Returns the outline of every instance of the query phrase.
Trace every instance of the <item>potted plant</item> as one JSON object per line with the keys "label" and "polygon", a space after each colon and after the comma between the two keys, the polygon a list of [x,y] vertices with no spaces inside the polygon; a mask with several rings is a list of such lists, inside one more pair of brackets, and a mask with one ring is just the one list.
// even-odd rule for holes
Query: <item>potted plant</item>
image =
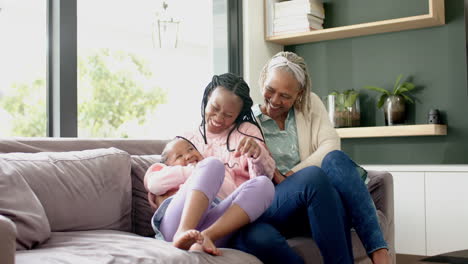
{"label": "potted plant", "polygon": [[404,83],[402,80],[403,75],[400,74],[397,78],[393,87],[392,91],[376,86],[364,86],[363,88],[379,92],[382,93],[377,103],[377,107],[380,108],[384,107],[385,125],[403,124],[406,119],[406,102],[414,103],[413,99],[406,94],[415,88],[415,85],[411,82],[405,81]]}
{"label": "potted plant", "polygon": [[335,91],[329,94],[326,99],[327,110],[328,110],[330,120],[336,128],[341,127],[351,127],[360,125],[359,93],[352,89],[350,89],[343,92],[337,92]]}

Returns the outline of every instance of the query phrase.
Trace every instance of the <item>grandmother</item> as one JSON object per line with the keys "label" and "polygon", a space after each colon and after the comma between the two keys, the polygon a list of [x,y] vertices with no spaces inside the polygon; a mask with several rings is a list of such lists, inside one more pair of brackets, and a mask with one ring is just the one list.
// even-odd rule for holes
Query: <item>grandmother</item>
{"label": "grandmother", "polygon": [[[292,52],[280,52],[271,58],[262,70],[259,82],[264,99],[263,104],[252,106],[253,112],[262,129],[266,143],[277,165],[273,179],[276,184],[275,197],[271,206],[256,222],[245,228],[237,235],[233,242],[234,247],[252,254],[267,263],[303,263],[302,259],[288,246],[286,239],[295,236],[311,235],[319,247],[325,263],[348,263],[353,262],[348,257],[338,258],[336,256],[343,253],[327,248],[325,241],[330,239],[323,231],[331,228],[319,220],[327,217],[323,215],[315,215],[304,195],[295,195],[296,193],[305,194],[312,188],[319,193],[322,187],[316,184],[318,177],[322,182],[324,177],[328,180],[339,195],[345,214],[344,228],[354,227],[373,263],[389,263],[388,248],[379,225],[375,207],[365,184],[366,171],[352,161],[344,152],[340,151],[340,139],[328,118],[324,105],[316,94],[311,92],[311,81],[304,59]],[[348,236],[348,255],[352,255],[352,246]]]}

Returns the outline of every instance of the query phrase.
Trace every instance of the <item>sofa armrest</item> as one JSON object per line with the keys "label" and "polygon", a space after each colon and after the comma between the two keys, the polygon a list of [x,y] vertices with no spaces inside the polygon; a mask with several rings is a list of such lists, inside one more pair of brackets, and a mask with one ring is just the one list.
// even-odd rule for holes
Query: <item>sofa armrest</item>
{"label": "sofa armrest", "polygon": [[0,214],[0,263],[9,264],[14,264],[15,260],[16,242],[16,226],[13,221],[6,217]]}
{"label": "sofa armrest", "polygon": [[382,211],[387,218],[390,217],[393,221],[394,207],[393,184],[393,177],[389,172],[383,171],[368,170],[368,174],[369,180],[368,187],[369,191],[376,206],[377,210]]}
{"label": "sofa armrest", "polygon": [[[394,195],[393,178],[392,174],[386,171],[381,171],[369,170],[368,175],[369,179],[368,188],[373,200],[377,210],[383,213],[386,219],[386,231],[384,235],[391,249],[391,252],[394,253],[395,234],[394,223]],[[395,254],[393,254],[393,261],[395,264]]]}

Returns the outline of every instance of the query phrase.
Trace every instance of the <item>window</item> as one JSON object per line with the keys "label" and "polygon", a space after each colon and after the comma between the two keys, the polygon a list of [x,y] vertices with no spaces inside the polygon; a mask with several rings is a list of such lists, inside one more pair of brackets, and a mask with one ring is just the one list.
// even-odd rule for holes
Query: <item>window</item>
{"label": "window", "polygon": [[0,0],[0,71],[3,75],[0,79],[0,136],[126,137],[137,138],[170,138],[198,125],[201,120],[200,107],[202,92],[214,73],[235,72],[228,63],[233,54],[238,58],[241,54],[227,48],[234,41],[228,34],[231,14],[241,12],[241,8],[228,8],[228,3],[242,0],[212,0],[190,1],[160,0],[141,0],[131,3],[125,0],[67,0]]}
{"label": "window", "polygon": [[141,0],[131,3],[127,0],[81,0],[77,2],[78,82],[78,137],[92,137],[169,138],[196,127],[201,121],[200,107],[203,91],[213,74],[227,71],[227,19],[220,23],[226,16],[226,1],[201,0],[197,1],[159,1]]}
{"label": "window", "polygon": [[5,137],[17,136],[34,137],[46,136],[47,125],[46,110],[46,83],[47,35],[46,14],[47,0],[12,0],[0,2],[0,70],[1,74],[0,83],[0,136]]}

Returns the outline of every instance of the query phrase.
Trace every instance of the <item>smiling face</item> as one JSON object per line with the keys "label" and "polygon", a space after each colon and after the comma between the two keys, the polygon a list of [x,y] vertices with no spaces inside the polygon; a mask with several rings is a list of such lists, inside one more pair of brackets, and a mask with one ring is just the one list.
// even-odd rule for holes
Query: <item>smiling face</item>
{"label": "smiling face", "polygon": [[295,78],[293,73],[277,68],[270,72],[265,80],[263,90],[262,89],[265,104],[261,108],[263,112],[274,120],[284,120],[287,116],[288,112],[294,104],[300,93],[300,84]]}
{"label": "smiling face", "polygon": [[217,134],[222,133],[234,124],[237,117],[238,117],[243,106],[243,102],[241,98],[223,87],[219,86],[214,89],[209,98],[205,110],[205,116],[206,128],[210,133]]}
{"label": "smiling face", "polygon": [[202,160],[203,157],[198,150],[196,150],[194,146],[186,140],[180,138],[172,141],[166,146],[165,151],[167,154],[167,159],[165,163],[170,166],[179,165],[185,166],[189,164],[195,164]]}

